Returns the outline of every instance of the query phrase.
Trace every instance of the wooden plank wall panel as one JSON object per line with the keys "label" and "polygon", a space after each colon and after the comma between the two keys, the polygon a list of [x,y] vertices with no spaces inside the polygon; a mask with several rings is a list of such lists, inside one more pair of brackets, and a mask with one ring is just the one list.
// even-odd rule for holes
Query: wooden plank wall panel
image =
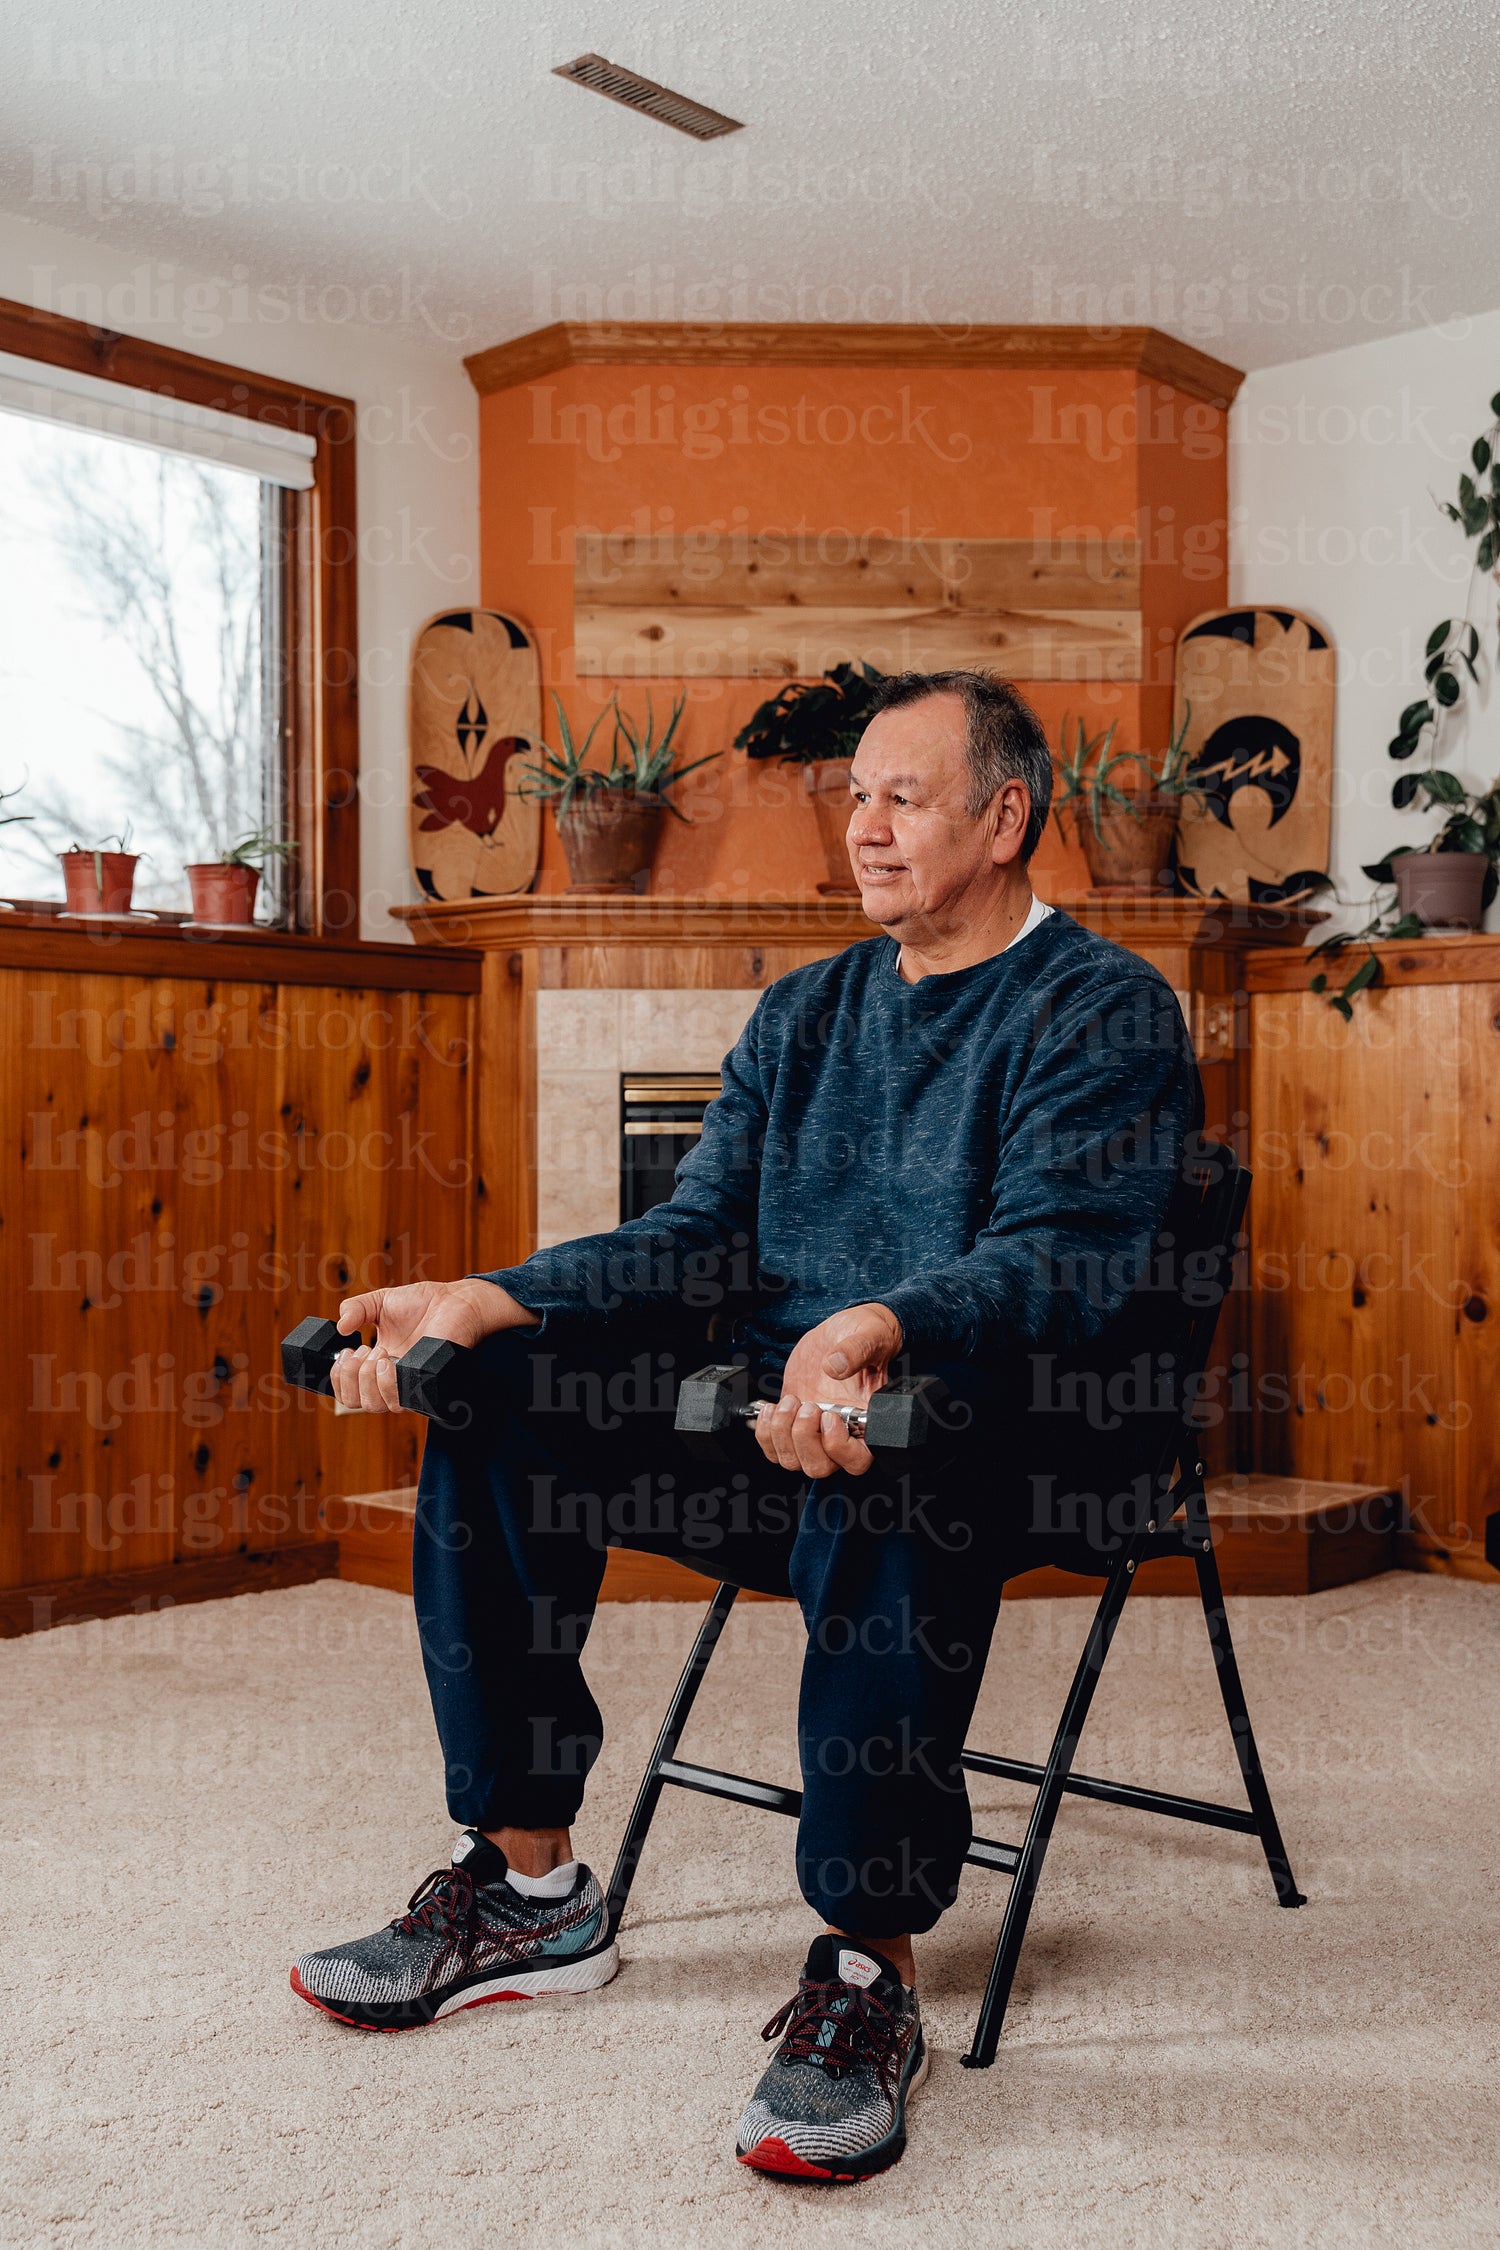
{"label": "wooden plank wall panel", "polygon": [[1459,986],[1458,1110],[1461,1134],[1461,1172],[1459,1182],[1459,1266],[1464,1290],[1455,1325],[1457,1426],[1454,1435],[1455,1474],[1452,1502],[1442,1523],[1433,1526],[1434,1542],[1489,1575],[1477,1558],[1483,1551],[1485,1518],[1500,1507],[1500,1446],[1496,1436],[1500,1381],[1500,985],[1479,983]]}
{"label": "wooden plank wall panel", "polygon": [[625,678],[814,677],[844,660],[863,659],[888,672],[982,664],[1019,680],[1133,680],[1141,678],[1140,565],[1135,543],[1099,541],[939,540],[908,542],[834,534],[704,534],[579,534],[574,545],[575,663],[580,676]]}
{"label": "wooden plank wall panel", "polygon": [[1458,1428],[1472,1417],[1471,1371],[1458,1363],[1463,1303],[1468,1295],[1465,1151],[1471,1137],[1458,1098],[1464,991],[1449,984],[1367,994],[1347,1027],[1320,999],[1304,994],[1258,994],[1253,1004],[1253,1289],[1262,1468],[1317,1478],[1402,1485],[1415,1523],[1441,1538],[1454,1524],[1462,1474]]}
{"label": "wooden plank wall panel", "polygon": [[230,1565],[240,1553],[324,1540],[315,1511],[319,1490],[392,1486],[413,1473],[417,1426],[336,1419],[329,1407],[283,1390],[276,1371],[276,1340],[296,1319],[337,1302],[340,1270],[392,1278],[463,1271],[470,1264],[473,999],[463,992],[416,993],[34,965],[0,968],[0,1023],[10,1055],[0,1193],[0,1255],[16,1336],[3,1410],[5,1480],[0,1515],[0,1588],[28,1588],[157,1572],[168,1585],[174,1565]]}

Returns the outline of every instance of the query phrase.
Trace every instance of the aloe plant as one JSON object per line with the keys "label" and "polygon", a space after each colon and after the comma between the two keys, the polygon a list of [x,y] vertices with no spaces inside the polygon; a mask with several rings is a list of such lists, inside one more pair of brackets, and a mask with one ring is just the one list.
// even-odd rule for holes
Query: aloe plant
{"label": "aloe plant", "polygon": [[[653,704],[648,694],[646,720],[639,725],[620,710],[617,695],[598,713],[581,742],[576,741],[559,697],[553,692],[561,748],[538,742],[535,756],[523,762],[519,794],[553,804],[559,823],[567,818],[577,803],[610,791],[635,797],[686,819],[668,793],[690,773],[724,755],[720,752],[708,753],[683,765],[674,762],[673,742],[686,709],[685,693],[675,700],[663,731],[657,735]],[[586,763],[598,727],[611,716],[614,728],[609,766],[603,767]]]}
{"label": "aloe plant", "polygon": [[261,866],[266,860],[288,857],[296,847],[290,842],[278,839],[272,830],[260,830],[252,832],[241,838],[225,852],[222,865]]}

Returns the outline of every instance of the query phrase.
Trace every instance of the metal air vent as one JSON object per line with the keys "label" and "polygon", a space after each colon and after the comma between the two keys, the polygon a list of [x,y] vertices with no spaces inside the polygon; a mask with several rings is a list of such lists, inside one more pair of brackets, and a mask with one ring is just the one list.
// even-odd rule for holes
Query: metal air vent
{"label": "metal air vent", "polygon": [[593,89],[610,99],[652,117],[701,141],[707,141],[743,128],[742,122],[724,115],[590,52],[555,68],[553,74]]}

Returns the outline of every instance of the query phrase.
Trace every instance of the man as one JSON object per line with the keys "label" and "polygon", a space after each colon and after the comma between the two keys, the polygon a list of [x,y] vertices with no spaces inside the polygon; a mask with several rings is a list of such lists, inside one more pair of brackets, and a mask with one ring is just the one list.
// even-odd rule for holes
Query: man
{"label": "man", "polygon": [[[1100,1336],[1144,1272],[1202,1097],[1175,997],[1151,968],[1034,899],[1027,872],[1051,802],[1051,763],[1042,727],[1014,689],[980,674],[905,675],[887,685],[854,759],[848,846],[867,915],[887,932],[771,985],[723,1068],[723,1088],[666,1204],[636,1221],[480,1278],[375,1291],[341,1306],[341,1330],[377,1327],[377,1344],[340,1355],[334,1389],[346,1405],[396,1410],[395,1359],[424,1333],[480,1348],[490,1392],[470,1431],[427,1435],[414,1548],[415,1598],[458,1844],[401,1917],[375,1936],[303,1956],[292,1975],[298,1992],[349,2023],[396,2030],[496,1997],[592,1990],[615,1974],[599,1889],[569,1839],[602,1725],[578,1664],[611,1541],[675,1555],[734,1583],[797,1597],[807,1628],[798,1735],[805,1792],[796,1863],[802,1892],[823,1922],[794,1995],[765,2032],[781,2042],[739,2121],[737,2154],[755,2169],[801,2178],[851,2180],[888,2167],[904,2153],[906,2101],[927,2069],[911,1944],[953,1901],[971,1829],[960,1758],[1006,1576],[1027,1565],[1027,1370],[1033,1352],[1077,1348]],[[767,1399],[739,1465],[705,1469],[676,1436],[656,1372],[668,1357],[684,1372],[706,1357],[704,1302],[741,1306],[735,1333]],[[909,1476],[887,1477],[834,1408],[865,1400],[898,1360],[947,1380],[952,1423]]]}

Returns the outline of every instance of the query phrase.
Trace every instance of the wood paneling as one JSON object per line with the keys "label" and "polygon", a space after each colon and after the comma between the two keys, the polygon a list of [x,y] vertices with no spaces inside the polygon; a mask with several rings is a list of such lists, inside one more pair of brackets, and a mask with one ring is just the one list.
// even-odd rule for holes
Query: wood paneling
{"label": "wood paneling", "polygon": [[454,955],[423,989],[427,960],[406,948],[371,948],[371,983],[358,982],[360,948],[243,941],[215,956],[166,935],[99,946],[76,934],[0,928],[0,1017],[10,1058],[0,1179],[0,1256],[17,1338],[6,1396],[0,1585],[21,1591],[21,1608],[51,1585],[85,1578],[145,1584],[130,1574],[237,1564],[236,1558],[317,1541],[320,1495],[397,1484],[414,1475],[421,1428],[407,1419],[346,1418],[279,1383],[276,1342],[294,1322],[362,1286],[469,1270],[473,1245],[472,1074],[479,962]]}
{"label": "wood paneling", "polygon": [[869,368],[950,368],[1034,371],[1129,370],[1221,407],[1231,404],[1243,379],[1242,372],[1155,328],[962,324],[946,330],[929,324],[839,323],[742,323],[708,322],[556,323],[468,357],[463,364],[481,397],[574,365],[833,366]]}
{"label": "wood paneling", "polygon": [[886,672],[982,665],[1022,680],[1138,679],[1141,659],[1139,548],[1134,541],[924,540],[707,531],[690,535],[578,534],[574,557],[575,663],[581,677],[814,677],[843,661],[863,660]]}
{"label": "wood paneling", "polygon": [[1305,990],[1307,963],[1252,955],[1252,1103],[1254,1359],[1262,1465],[1313,1477],[1388,1480],[1402,1490],[1409,1524],[1400,1543],[1404,1561],[1491,1576],[1481,1561],[1484,1517],[1500,1503],[1500,1460],[1492,1406],[1500,1364],[1493,1312],[1500,1289],[1500,1141],[1494,1089],[1500,1064],[1500,940],[1476,938],[1385,949],[1387,984],[1359,999],[1350,1025]]}
{"label": "wood paneling", "polygon": [[685,604],[666,609],[601,606],[581,600],[575,609],[575,667],[580,678],[653,679],[812,679],[844,662],[862,661],[887,674],[978,667],[1021,681],[1136,681],[1142,676],[1140,616],[1126,611],[1039,612],[854,608],[796,610]]}

